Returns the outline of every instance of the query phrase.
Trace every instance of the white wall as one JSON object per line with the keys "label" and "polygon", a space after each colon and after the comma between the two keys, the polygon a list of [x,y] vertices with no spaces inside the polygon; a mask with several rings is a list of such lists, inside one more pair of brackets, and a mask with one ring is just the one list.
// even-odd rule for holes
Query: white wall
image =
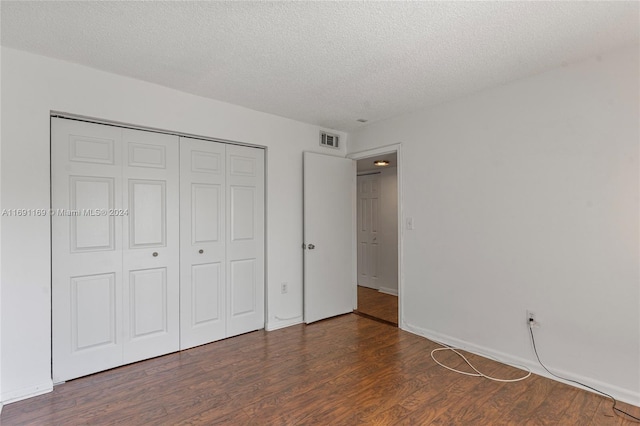
{"label": "white wall", "polygon": [[393,167],[382,169],[379,176],[380,188],[380,207],[379,214],[380,230],[379,277],[380,291],[392,294],[398,294],[398,223],[397,219],[398,215],[397,192],[397,169]]}
{"label": "white wall", "polygon": [[640,128],[638,45],[554,70],[430,109],[370,125],[350,135],[349,150],[354,152],[400,142],[403,150],[404,213],[414,218],[415,231],[404,231],[403,310],[402,326],[417,333],[529,365],[538,371],[525,324],[525,309],[533,309],[542,325],[536,332],[539,351],[547,366],[559,373],[595,385],[630,403],[640,404],[639,146]]}
{"label": "white wall", "polygon": [[[2,340],[0,337],[0,413],[2,412],[3,404],[1,394],[2,396],[2,365],[1,361],[2,345]],[[2,329],[2,294],[1,290],[2,286],[2,278],[0,272],[0,333]],[[1,171],[2,159],[2,144],[0,144],[0,188],[2,188],[2,175]],[[0,242],[0,271],[2,271],[2,245]],[[0,129],[2,129],[2,102],[0,102]],[[2,221],[0,218],[0,240],[2,235]],[[2,67],[2,53],[0,50],[0,71]],[[0,212],[2,205],[2,191],[0,191]],[[0,77],[0,94],[2,94],[2,80]]]}
{"label": "white wall", "polygon": [[[50,205],[49,184],[49,115],[52,110],[149,127],[267,146],[267,328],[272,329],[300,322],[302,317],[302,150],[344,155],[344,150],[321,149],[318,145],[318,127],[187,94],[159,86],[11,49],[1,48],[2,107],[1,208],[46,208]],[[1,401],[6,402],[51,390],[50,315],[50,223],[48,217],[31,218],[2,217],[0,291],[2,316],[0,340]],[[289,283],[289,293],[282,295],[279,291],[281,281]]]}

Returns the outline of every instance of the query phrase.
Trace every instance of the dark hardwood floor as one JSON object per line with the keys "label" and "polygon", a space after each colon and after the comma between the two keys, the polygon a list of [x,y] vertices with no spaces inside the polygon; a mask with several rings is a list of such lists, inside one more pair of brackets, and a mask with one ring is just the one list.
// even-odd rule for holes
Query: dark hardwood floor
{"label": "dark hardwood floor", "polygon": [[[329,425],[428,425],[432,424],[463,425],[613,425],[632,424],[612,415],[611,404],[606,398],[537,376],[515,383],[498,383],[453,373],[435,364],[429,356],[436,343],[388,325],[355,315],[349,314],[309,325],[299,325],[271,332],[259,331],[74,380],[55,387],[54,392],[4,406],[0,420],[3,425],[91,425],[114,424],[137,425],[211,424],[298,425],[316,424]],[[511,378],[521,375],[521,371],[472,354],[469,358],[486,373]],[[460,366],[461,360],[446,351],[438,357],[452,366]],[[621,405],[639,416],[640,408]]]}
{"label": "dark hardwood floor", "polygon": [[377,290],[361,286],[357,286],[358,306],[357,312],[364,314],[368,316],[392,323],[397,326],[398,324],[398,297],[393,295],[382,293]]}

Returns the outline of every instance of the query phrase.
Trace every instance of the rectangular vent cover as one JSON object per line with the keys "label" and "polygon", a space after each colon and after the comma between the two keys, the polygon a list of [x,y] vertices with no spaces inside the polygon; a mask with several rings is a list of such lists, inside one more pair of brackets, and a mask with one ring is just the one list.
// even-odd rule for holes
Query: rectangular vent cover
{"label": "rectangular vent cover", "polygon": [[334,134],[329,133],[322,131],[320,131],[320,145],[322,146],[334,148],[338,149],[339,147],[339,136]]}

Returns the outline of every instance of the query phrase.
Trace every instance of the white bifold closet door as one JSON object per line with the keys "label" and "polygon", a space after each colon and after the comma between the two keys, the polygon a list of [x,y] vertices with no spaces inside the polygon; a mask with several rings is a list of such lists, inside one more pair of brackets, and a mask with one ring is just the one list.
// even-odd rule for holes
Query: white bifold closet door
{"label": "white bifold closet door", "polygon": [[264,231],[264,150],[234,145],[227,145],[227,174],[226,210],[228,221],[226,229],[227,253],[227,337],[232,336],[263,328],[264,324],[264,252],[265,248]]}
{"label": "white bifold closet door", "polygon": [[179,181],[178,140],[176,136],[136,130],[123,129],[124,172],[123,207],[129,214],[123,222],[123,285],[124,289],[123,298],[124,364],[179,350],[179,191]]}
{"label": "white bifold closet door", "polygon": [[181,348],[185,349],[264,327],[264,150],[188,138],[180,138],[181,178],[181,322]]}
{"label": "white bifold closet door", "polygon": [[186,138],[181,138],[180,144],[181,172],[181,296],[181,349],[188,348],[226,337],[226,274],[225,231],[226,227],[225,170],[226,161],[225,144]]}
{"label": "white bifold closet door", "polygon": [[51,118],[52,210],[52,312],[53,380],[58,382],[262,328],[264,322],[264,150],[67,119]]}
{"label": "white bifold closet door", "polygon": [[53,380],[58,382],[179,349],[179,255],[178,138],[174,136],[70,120],[54,118],[52,122],[51,150],[52,162],[52,236]]}

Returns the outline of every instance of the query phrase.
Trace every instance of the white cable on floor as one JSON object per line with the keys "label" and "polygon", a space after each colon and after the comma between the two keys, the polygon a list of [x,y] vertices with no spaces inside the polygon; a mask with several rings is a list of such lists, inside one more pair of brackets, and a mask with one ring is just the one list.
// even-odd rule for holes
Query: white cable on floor
{"label": "white cable on floor", "polygon": [[[461,374],[477,377],[483,377],[490,380],[500,382],[515,382],[523,380],[527,378],[532,374],[530,369],[525,366],[517,366],[516,368],[520,367],[524,369],[528,372],[525,376],[519,378],[513,379],[502,379],[489,376],[481,372],[474,366],[471,363],[468,359],[455,348],[444,345],[444,347],[435,349],[431,351],[431,358],[439,365],[451,371]],[[461,371],[445,365],[440,362],[435,358],[434,353],[440,351],[448,350],[452,351],[462,358],[476,373]],[[493,361],[500,362],[495,360]]]}

